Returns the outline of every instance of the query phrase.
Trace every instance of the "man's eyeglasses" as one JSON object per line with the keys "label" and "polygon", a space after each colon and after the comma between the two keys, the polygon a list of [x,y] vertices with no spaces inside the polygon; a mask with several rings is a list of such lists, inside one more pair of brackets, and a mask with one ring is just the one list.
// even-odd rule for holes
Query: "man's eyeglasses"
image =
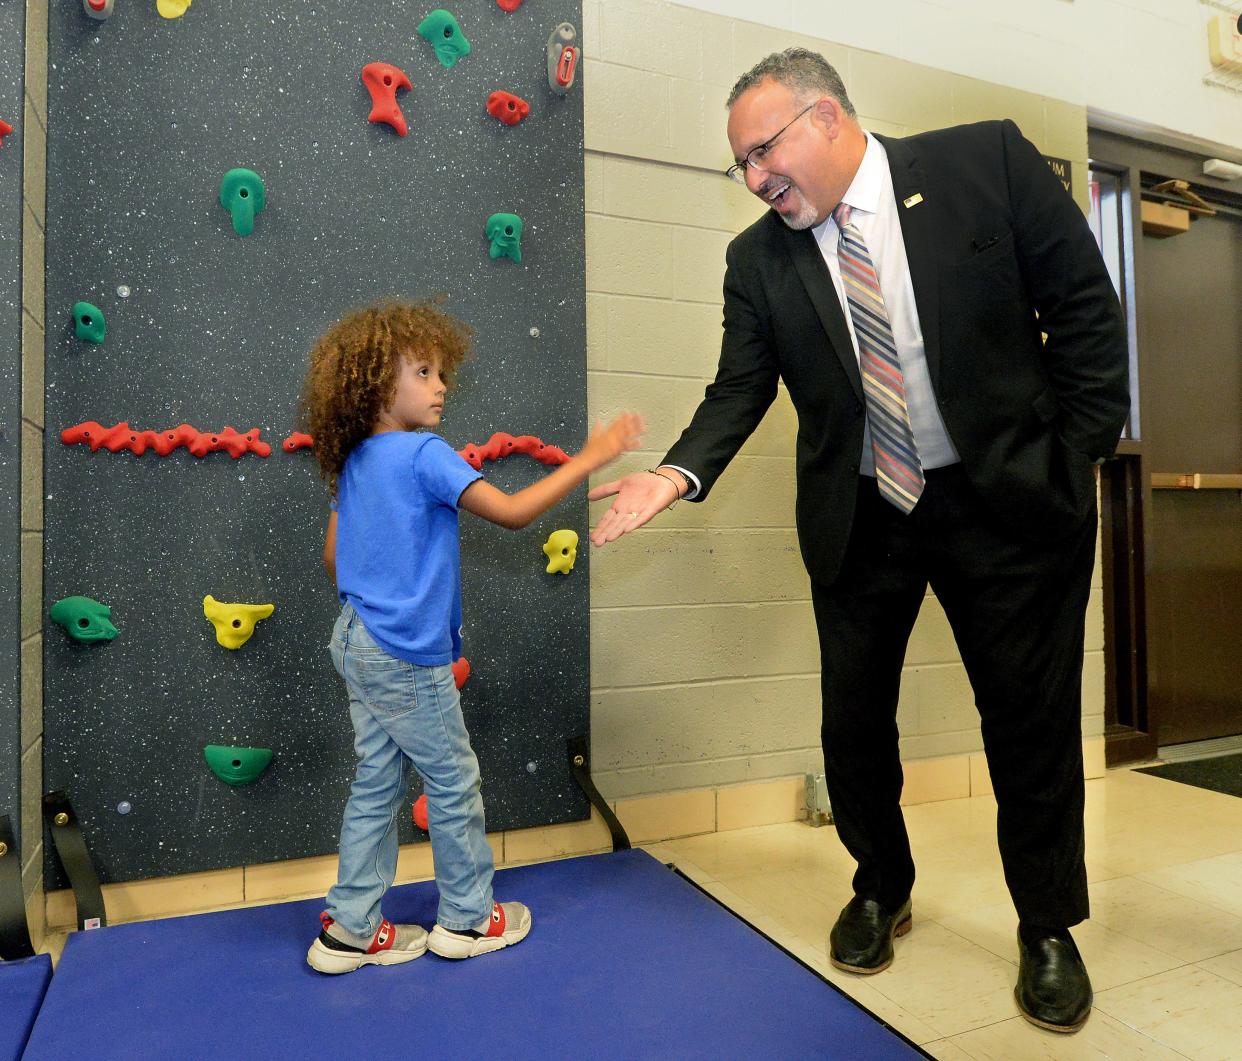
{"label": "man's eyeglasses", "polygon": [[816,101],[807,106],[773,136],[763,143],[752,149],[741,162],[735,163],[724,172],[727,177],[739,184],[746,184],[746,170],[751,169],[762,170],[767,156],[779,138],[800,118],[811,110],[816,105]]}

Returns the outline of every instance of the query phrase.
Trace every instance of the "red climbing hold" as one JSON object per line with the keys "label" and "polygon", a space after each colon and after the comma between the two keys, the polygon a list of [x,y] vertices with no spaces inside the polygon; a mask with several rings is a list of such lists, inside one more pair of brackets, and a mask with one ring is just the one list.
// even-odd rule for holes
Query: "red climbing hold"
{"label": "red climbing hold", "polygon": [[497,0],[498,6],[507,13],[514,13],[524,0]]}
{"label": "red climbing hold", "polygon": [[195,457],[202,457],[211,452],[226,451],[236,460],[249,451],[263,458],[270,455],[271,447],[260,439],[260,428],[252,428],[243,435],[227,425],[222,431],[211,433],[200,432],[187,423],[162,432],[135,430],[125,421],[107,429],[95,421],[87,421],[61,431],[61,441],[65,444],[88,444],[93,453],[102,447],[112,452],[127,450],[140,456],[150,447],[160,456],[166,456],[179,447],[186,447]]}
{"label": "red climbing hold", "polygon": [[125,448],[138,455],[144,453],[148,447],[155,447],[155,432],[133,430],[127,422],[121,422],[110,428],[105,428],[97,422],[87,421],[61,431],[61,441],[66,444],[88,444],[93,453],[102,447],[113,453]]}
{"label": "red climbing hold", "polygon": [[485,461],[494,461],[518,453],[528,455],[546,465],[565,464],[570,457],[560,448],[543,443],[538,437],[529,435],[513,436],[503,432],[496,432],[484,445],[470,444],[456,451],[474,468],[479,471]]}
{"label": "red climbing hold", "polygon": [[188,448],[198,434],[197,430],[190,425],[184,423],[175,428],[156,434],[154,446],[158,455],[167,456],[176,449],[183,446]]}
{"label": "red climbing hold", "polygon": [[456,687],[459,691],[470,677],[471,667],[466,657],[462,657],[450,665],[454,678]]}
{"label": "red climbing hold", "polygon": [[419,796],[412,806],[412,818],[415,825],[424,831],[429,831],[427,812],[427,804],[426,795],[424,794]]}
{"label": "red climbing hold", "polygon": [[372,62],[362,68],[361,80],[371,94],[372,106],[369,121],[373,123],[388,123],[402,138],[408,134],[408,124],[396,100],[396,92],[400,89],[410,90],[412,86],[406,74],[394,65],[382,62]]}
{"label": "red climbing hold", "polygon": [[530,106],[526,101],[517,96],[505,91],[498,90],[491,93],[487,100],[486,109],[489,114],[503,123],[510,126],[518,125],[530,113]]}
{"label": "red climbing hold", "polygon": [[197,457],[201,457],[211,452],[225,450],[236,460],[247,452],[253,452],[265,457],[271,454],[271,446],[259,440],[259,428],[252,428],[243,435],[227,425],[222,431],[214,434],[201,433],[188,447],[191,453]]}
{"label": "red climbing hold", "polygon": [[11,134],[13,130],[9,124],[2,120],[0,120],[0,147],[3,143],[3,138]]}
{"label": "red climbing hold", "polygon": [[300,432],[293,432],[290,436],[283,440],[282,447],[285,452],[291,453],[303,448],[309,448],[313,446],[313,439],[311,435]]}

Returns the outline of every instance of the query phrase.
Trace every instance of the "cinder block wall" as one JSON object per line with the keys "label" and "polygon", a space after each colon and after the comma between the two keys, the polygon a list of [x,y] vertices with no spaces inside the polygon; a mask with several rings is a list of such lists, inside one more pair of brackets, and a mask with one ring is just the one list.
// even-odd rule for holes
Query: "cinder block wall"
{"label": "cinder block wall", "polygon": [[[823,53],[840,70],[865,128],[892,136],[987,118],[1012,117],[1045,154],[1072,160],[1075,197],[1085,210],[1087,197],[1085,108],[824,40],[654,0],[584,0],[588,332],[589,414],[596,420],[628,406],[644,412],[650,425],[645,449],[597,477],[596,483],[656,463],[687,422],[714,370],[719,350],[725,246],[763,211],[758,201],[720,175],[732,161],[725,133],[725,99],[736,77],[769,52],[800,44]],[[592,554],[592,732],[594,773],[601,791],[613,798],[822,771],[819,736],[818,655],[809,592],[794,533],[794,411],[784,392],[704,505],[682,504],[637,533]],[[909,645],[899,716],[905,759],[958,757],[979,789],[981,740],[972,695],[943,611],[929,595]],[[1084,688],[1084,734],[1102,765],[1103,625],[1098,566],[1088,617]]]}
{"label": "cinder block wall", "polygon": [[1209,65],[1207,23],[1231,10],[1236,19],[1239,5],[1233,0],[874,0],[868,3],[846,3],[827,0],[677,0],[682,6],[832,39],[840,43],[997,84],[1087,105],[1094,123],[1178,147],[1193,141],[1207,153],[1235,159],[1242,153],[1242,94],[1206,81]]}

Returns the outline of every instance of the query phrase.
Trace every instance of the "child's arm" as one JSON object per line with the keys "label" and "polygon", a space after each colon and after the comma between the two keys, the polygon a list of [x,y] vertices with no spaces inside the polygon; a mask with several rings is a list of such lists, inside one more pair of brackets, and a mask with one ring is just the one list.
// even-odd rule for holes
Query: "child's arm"
{"label": "child's arm", "polygon": [[597,425],[580,452],[537,483],[509,495],[480,479],[475,481],[463,491],[459,503],[461,508],[508,529],[519,529],[525,527],[564,498],[593,472],[611,462],[623,453],[638,448],[645,425],[640,415],[624,412],[607,426]]}
{"label": "child's arm", "polygon": [[336,551],[336,538],[338,513],[332,510],[326,532],[322,558],[325,571],[335,587],[336,584],[336,569],[335,565]]}

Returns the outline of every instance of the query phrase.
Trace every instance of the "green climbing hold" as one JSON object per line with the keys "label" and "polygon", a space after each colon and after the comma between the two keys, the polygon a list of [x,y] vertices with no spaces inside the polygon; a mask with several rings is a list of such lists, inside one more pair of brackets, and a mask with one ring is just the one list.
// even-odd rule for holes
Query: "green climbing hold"
{"label": "green climbing hold", "polygon": [[91,598],[83,596],[72,596],[56,601],[50,609],[50,617],[52,621],[62,626],[71,637],[80,642],[92,643],[104,640],[110,641],[117,636],[118,630],[110,621],[111,608]]}
{"label": "green climbing hold", "polygon": [[521,262],[521,241],[523,230],[523,221],[519,215],[507,213],[496,213],[488,217],[485,228],[485,235],[491,241],[490,256],[493,259],[506,256],[519,263]]}
{"label": "green climbing hold", "polygon": [[418,34],[432,44],[439,62],[446,68],[451,68],[462,58],[470,53],[471,47],[455,17],[445,9],[435,9],[429,13],[417,28]]}
{"label": "green climbing hold", "polygon": [[248,785],[259,777],[272,761],[273,753],[270,749],[262,748],[235,747],[215,745],[206,745],[202,751],[208,766],[220,780],[232,786]]}
{"label": "green climbing hold", "polygon": [[261,177],[253,171],[245,168],[234,168],[227,172],[222,179],[219,199],[222,206],[230,211],[234,230],[241,237],[249,236],[253,232],[255,216],[263,210],[265,205],[265,186]]}
{"label": "green climbing hold", "polygon": [[106,335],[106,322],[103,313],[97,306],[85,301],[79,301],[73,305],[73,313],[75,325],[75,334],[78,339],[98,344],[103,343]]}

